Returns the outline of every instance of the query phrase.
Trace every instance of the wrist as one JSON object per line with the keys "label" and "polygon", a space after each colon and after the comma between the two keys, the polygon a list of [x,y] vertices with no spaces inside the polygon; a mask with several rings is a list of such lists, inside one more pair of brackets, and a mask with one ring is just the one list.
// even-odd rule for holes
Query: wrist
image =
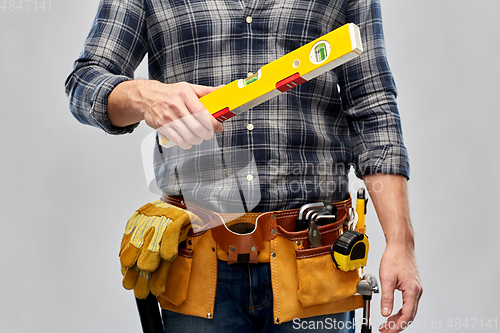
{"label": "wrist", "polygon": [[414,251],[415,245],[413,233],[412,229],[407,231],[403,232],[392,233],[391,235],[387,235],[385,236],[386,240],[386,243],[388,247],[396,247],[409,250]]}
{"label": "wrist", "polygon": [[131,80],[129,81],[125,81],[117,85],[113,90],[108,97],[108,102],[107,113],[110,120],[113,125],[119,127],[124,127],[139,122],[144,119],[142,103],[141,90],[145,80]]}

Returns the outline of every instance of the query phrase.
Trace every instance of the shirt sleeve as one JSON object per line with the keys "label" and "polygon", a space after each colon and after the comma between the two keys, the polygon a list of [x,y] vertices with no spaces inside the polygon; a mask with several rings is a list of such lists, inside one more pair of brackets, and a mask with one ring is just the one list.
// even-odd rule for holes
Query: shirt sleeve
{"label": "shirt sleeve", "polygon": [[409,161],[406,147],[403,142],[401,123],[396,100],[397,90],[387,60],[382,26],[381,11],[379,0],[354,0],[349,2],[347,13],[347,21],[357,24],[360,28],[364,52],[358,57],[339,67],[335,71],[339,81],[343,106],[349,125],[351,135],[352,149],[356,175],[359,177],[375,173],[398,174],[409,178]]}
{"label": "shirt sleeve", "polygon": [[132,132],[139,123],[124,127],[117,127],[111,124],[106,112],[108,96],[115,87],[121,82],[132,79],[135,70],[147,52],[146,39],[145,16],[142,1],[133,0],[123,1],[101,0],[99,4],[98,11],[90,32],[86,40],[80,57],[75,61],[73,71],[68,77],[65,84],[65,90],[69,99],[70,109],[75,118],[82,123],[98,127],[111,134],[123,134]]}

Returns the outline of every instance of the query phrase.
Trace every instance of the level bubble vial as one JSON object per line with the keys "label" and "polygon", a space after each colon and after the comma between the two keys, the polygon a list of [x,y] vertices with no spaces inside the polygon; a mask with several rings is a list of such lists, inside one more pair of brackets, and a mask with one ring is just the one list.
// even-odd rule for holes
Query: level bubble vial
{"label": "level bubble vial", "polygon": [[313,46],[310,52],[310,59],[312,63],[316,64],[320,64],[325,61],[328,57],[330,53],[331,48],[329,43],[326,41],[319,41]]}
{"label": "level bubble vial", "polygon": [[247,77],[248,78],[240,79],[238,80],[238,84],[239,88],[242,88],[247,86],[259,80],[261,76],[261,71],[260,68],[258,72]]}

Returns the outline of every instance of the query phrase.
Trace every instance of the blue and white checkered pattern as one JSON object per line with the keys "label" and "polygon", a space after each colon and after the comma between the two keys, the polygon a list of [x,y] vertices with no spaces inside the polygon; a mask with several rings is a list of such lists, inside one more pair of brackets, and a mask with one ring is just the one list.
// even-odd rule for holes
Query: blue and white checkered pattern
{"label": "blue and white checkered pattern", "polygon": [[[119,134],[131,132],[136,125],[123,128],[113,127],[106,114],[107,96],[119,82],[132,79],[135,70],[147,52],[150,78],[166,83],[186,82],[210,86],[225,84],[256,72],[260,67],[321,36],[349,22],[360,26],[364,53],[352,61],[299,86],[224,123],[224,131],[201,146],[185,151],[177,147],[155,151],[155,169],[158,186],[167,193],[186,195],[217,210],[228,211],[226,202],[241,200],[242,196],[249,202],[259,201],[247,207],[255,212],[295,208],[307,202],[336,201],[348,196],[347,173],[353,164],[358,176],[380,172],[409,176],[409,162],[403,142],[399,114],[395,100],[396,88],[386,59],[379,0],[130,0],[122,1],[102,0],[92,29],[85,43],[83,51],[66,83],[72,112],[83,123],[101,127],[108,133]],[[246,127],[252,123],[252,131]]]}

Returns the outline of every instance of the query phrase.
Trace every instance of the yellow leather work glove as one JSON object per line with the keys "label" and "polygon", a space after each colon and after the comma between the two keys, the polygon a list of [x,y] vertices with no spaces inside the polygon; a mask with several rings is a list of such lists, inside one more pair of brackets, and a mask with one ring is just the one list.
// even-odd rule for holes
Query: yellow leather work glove
{"label": "yellow leather work glove", "polygon": [[134,290],[135,297],[139,299],[145,299],[151,291],[156,297],[164,292],[168,273],[170,267],[171,261],[168,262],[162,259],[158,268],[152,273],[141,270],[135,264],[133,267],[129,268],[122,265],[123,287],[128,290]]}
{"label": "yellow leather work glove", "polygon": [[150,280],[152,273],[147,272],[139,270],[135,264],[132,268],[128,268],[122,265],[122,271],[123,279],[122,284],[125,289],[130,290],[134,289],[134,296],[140,299],[145,299],[149,295],[150,291]]}
{"label": "yellow leather work glove", "polygon": [[123,285],[126,289],[133,289],[136,297],[142,299],[146,298],[150,290],[153,294],[158,295],[164,292],[166,280],[171,261],[176,258],[178,251],[178,245],[186,239],[188,233],[192,226],[196,228],[202,226],[202,221],[194,214],[169,204],[158,201],[146,204],[136,211],[128,221],[122,241],[120,252],[120,260],[122,265]]}

